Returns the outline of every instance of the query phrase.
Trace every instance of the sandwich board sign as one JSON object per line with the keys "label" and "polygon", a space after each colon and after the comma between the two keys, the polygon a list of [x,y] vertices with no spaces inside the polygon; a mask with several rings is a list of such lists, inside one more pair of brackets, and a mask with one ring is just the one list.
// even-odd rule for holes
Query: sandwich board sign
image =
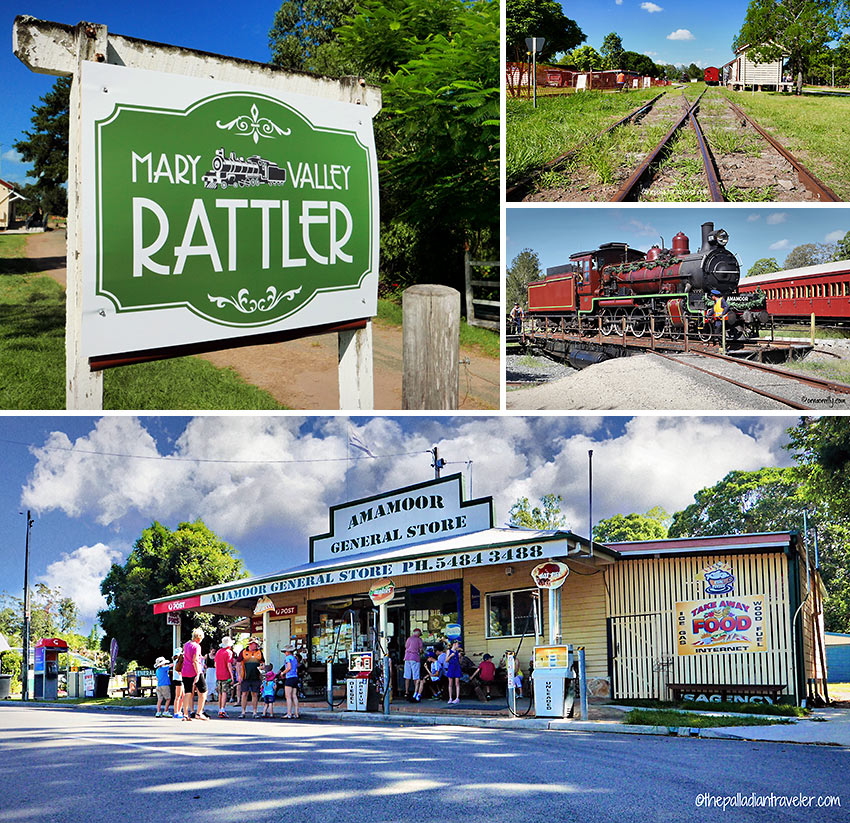
{"label": "sandwich board sign", "polygon": [[82,202],[83,230],[81,354],[91,360],[125,353],[220,342],[223,349],[232,340],[261,333],[288,332],[373,317],[377,309],[379,231],[377,165],[371,117],[363,106],[270,88],[82,60],[81,73]]}

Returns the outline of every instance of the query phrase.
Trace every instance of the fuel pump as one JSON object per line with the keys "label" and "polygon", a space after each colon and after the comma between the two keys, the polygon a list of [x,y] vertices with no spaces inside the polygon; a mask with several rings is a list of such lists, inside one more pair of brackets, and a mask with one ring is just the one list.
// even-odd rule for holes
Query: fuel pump
{"label": "fuel pump", "polygon": [[362,651],[349,654],[349,671],[346,683],[347,711],[376,711],[378,707],[378,697],[373,678],[375,656],[373,651]]}

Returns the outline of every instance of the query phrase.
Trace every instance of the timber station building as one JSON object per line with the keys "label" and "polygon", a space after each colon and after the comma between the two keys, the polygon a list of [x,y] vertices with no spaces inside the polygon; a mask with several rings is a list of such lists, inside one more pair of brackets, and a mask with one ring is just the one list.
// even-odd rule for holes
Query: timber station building
{"label": "timber station building", "polygon": [[426,647],[458,635],[466,654],[476,665],[486,652],[499,661],[506,651],[515,651],[525,672],[548,623],[547,598],[537,596],[531,569],[547,560],[565,563],[571,571],[562,588],[560,641],[586,648],[587,681],[591,697],[801,702],[817,693],[825,672],[821,580],[807,558],[802,536],[792,531],[601,544],[567,531],[495,527],[493,498],[465,499],[461,474],[454,475],[331,507],[327,533],[310,538],[307,562],[290,569],[151,600],[154,612],[165,616],[189,610],[228,616],[262,640],[265,658],[278,669],[289,644],[303,653],[306,672],[318,687],[325,683],[327,658],[336,650],[334,679],[343,679],[348,654],[366,648],[379,626],[368,590],[391,579],[396,591],[386,610],[389,652],[403,650],[405,639],[418,627]]}

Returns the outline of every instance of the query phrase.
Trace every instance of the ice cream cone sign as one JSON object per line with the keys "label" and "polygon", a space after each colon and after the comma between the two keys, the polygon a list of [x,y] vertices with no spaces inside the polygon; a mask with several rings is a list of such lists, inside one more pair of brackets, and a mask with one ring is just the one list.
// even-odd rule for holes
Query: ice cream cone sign
{"label": "ice cream cone sign", "polygon": [[546,561],[534,567],[530,573],[537,587],[543,589],[557,589],[563,585],[570,572],[569,567],[564,563],[553,561]]}

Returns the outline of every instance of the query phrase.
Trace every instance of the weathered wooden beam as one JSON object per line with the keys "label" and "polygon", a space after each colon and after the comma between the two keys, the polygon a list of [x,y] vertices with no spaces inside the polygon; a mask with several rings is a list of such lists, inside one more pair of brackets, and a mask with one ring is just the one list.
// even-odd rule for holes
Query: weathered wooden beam
{"label": "weathered wooden beam", "polygon": [[[182,75],[281,88],[304,95],[364,105],[373,117],[380,110],[382,103],[380,88],[367,84],[358,77],[328,78],[302,72],[285,70],[268,64],[150,41],[109,32],[105,43],[89,59],[107,63]],[[77,70],[75,51],[77,32],[87,33],[106,29],[104,25],[82,22],[75,26],[42,20],[22,14],[15,19],[13,29],[13,50],[16,56],[34,72],[55,75],[71,75]]]}

